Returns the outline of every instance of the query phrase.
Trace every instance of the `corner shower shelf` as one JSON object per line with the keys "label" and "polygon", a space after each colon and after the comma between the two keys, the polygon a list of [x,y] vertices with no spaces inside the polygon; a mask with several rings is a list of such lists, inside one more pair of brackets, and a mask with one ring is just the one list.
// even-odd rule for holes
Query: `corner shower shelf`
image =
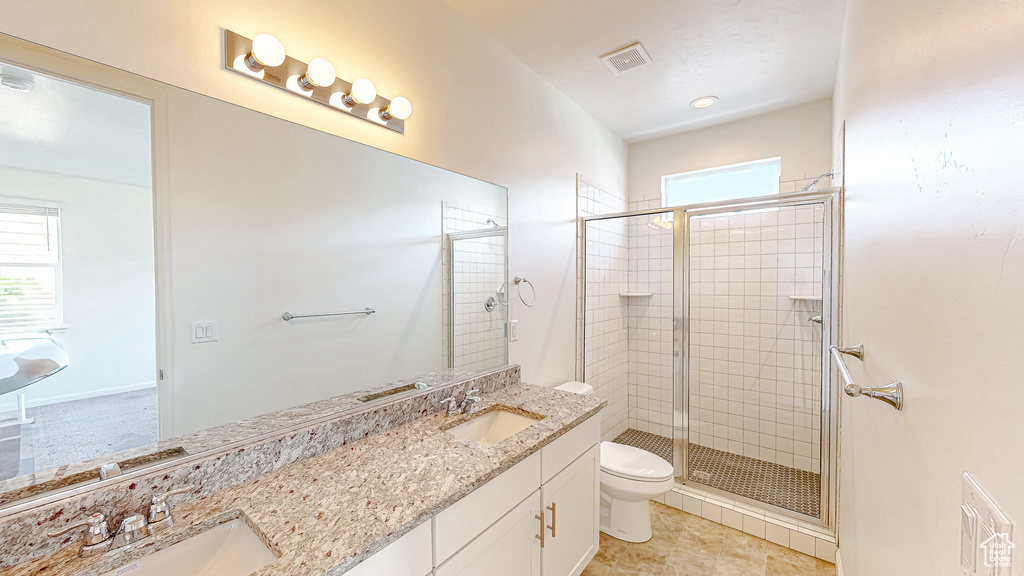
{"label": "corner shower shelf", "polygon": [[819,296],[799,295],[791,295],[788,297],[792,300],[821,301],[823,297]]}
{"label": "corner shower shelf", "polygon": [[653,292],[620,292],[619,295],[621,297],[649,297],[653,296]]}

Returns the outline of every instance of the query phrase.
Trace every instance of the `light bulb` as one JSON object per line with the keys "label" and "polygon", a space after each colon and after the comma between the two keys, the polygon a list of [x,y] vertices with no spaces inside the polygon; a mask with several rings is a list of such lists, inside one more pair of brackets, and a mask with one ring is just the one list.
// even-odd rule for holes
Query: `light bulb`
{"label": "light bulb", "polygon": [[381,119],[386,121],[395,118],[401,120],[407,119],[412,114],[412,107],[410,102],[407,98],[399,96],[393,99],[388,107],[381,110],[379,114]]}
{"label": "light bulb", "polygon": [[336,81],[336,73],[334,67],[326,60],[322,58],[315,58],[308,64],[306,73],[301,76],[298,81],[299,86],[304,90],[310,91],[316,87],[329,87]]}
{"label": "light bulb", "polygon": [[352,83],[352,87],[348,94],[344,95],[342,99],[345,105],[350,107],[356,104],[368,104],[374,101],[377,95],[375,87],[372,82],[364,78],[359,78]]}
{"label": "light bulb", "polygon": [[258,35],[253,39],[251,50],[245,59],[245,63],[247,67],[254,71],[259,71],[266,67],[276,67],[281,65],[285,60],[285,52],[282,43],[272,35],[263,33]]}
{"label": "light bulb", "polygon": [[693,100],[690,104],[691,106],[699,109],[706,108],[716,103],[719,99],[715,96],[706,96]]}

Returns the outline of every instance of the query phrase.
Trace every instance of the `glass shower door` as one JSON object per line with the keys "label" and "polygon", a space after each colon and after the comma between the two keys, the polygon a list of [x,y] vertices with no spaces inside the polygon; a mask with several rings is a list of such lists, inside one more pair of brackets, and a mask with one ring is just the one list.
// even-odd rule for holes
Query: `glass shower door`
{"label": "glass shower door", "polygon": [[829,326],[830,280],[830,231],[827,200],[767,208],[694,211],[686,212],[687,256],[685,266],[687,333],[686,463],[684,480],[807,516],[821,519],[827,478],[828,448],[828,393],[823,390],[824,348],[822,326]]}

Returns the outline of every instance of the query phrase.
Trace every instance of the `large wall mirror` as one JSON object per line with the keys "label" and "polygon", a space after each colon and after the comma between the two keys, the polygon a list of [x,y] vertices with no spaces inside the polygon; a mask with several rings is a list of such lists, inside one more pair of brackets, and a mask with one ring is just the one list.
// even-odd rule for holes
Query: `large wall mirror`
{"label": "large wall mirror", "polygon": [[507,189],[181,89],[0,35],[0,507],[97,479],[105,464],[128,469],[208,449],[335,412],[349,410],[447,380],[507,364]]}

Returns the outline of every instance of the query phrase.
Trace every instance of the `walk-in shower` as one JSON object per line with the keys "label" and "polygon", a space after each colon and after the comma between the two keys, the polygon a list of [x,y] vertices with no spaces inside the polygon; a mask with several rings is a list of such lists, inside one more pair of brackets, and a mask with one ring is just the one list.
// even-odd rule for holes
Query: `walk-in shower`
{"label": "walk-in shower", "polygon": [[603,419],[603,439],[634,445],[660,455],[675,466],[679,483],[800,519],[831,525],[833,390],[825,351],[833,337],[833,254],[838,245],[834,211],[835,189],[767,196],[707,204],[582,217],[582,377],[610,403]]}

